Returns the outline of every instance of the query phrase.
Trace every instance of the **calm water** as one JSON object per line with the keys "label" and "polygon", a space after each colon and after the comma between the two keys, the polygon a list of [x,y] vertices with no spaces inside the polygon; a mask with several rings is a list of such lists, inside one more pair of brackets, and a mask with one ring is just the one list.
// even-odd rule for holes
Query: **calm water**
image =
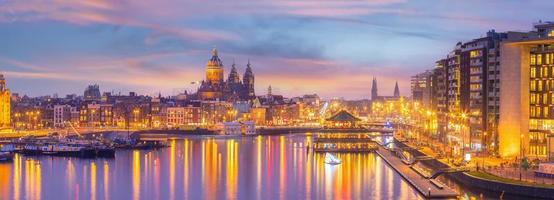
{"label": "calm water", "polygon": [[171,139],[171,148],[153,151],[118,151],[115,159],[85,159],[41,156],[35,157],[16,156],[13,163],[0,163],[0,199],[421,199],[418,193],[380,158],[373,154],[338,154],[344,163],[336,166],[324,165],[324,154],[308,154],[303,146],[312,139],[308,135],[290,135],[288,136],[266,136],[218,139],[208,138]]}

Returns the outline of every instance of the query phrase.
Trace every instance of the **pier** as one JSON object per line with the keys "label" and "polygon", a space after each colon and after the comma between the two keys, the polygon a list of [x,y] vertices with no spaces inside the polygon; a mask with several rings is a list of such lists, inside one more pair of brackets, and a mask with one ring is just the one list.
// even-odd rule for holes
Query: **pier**
{"label": "pier", "polygon": [[406,164],[398,157],[392,152],[379,145],[377,145],[376,153],[389,165],[397,172],[410,184],[421,194],[426,198],[429,199],[457,198],[458,193],[439,182],[434,179],[428,179],[424,177],[415,171]]}

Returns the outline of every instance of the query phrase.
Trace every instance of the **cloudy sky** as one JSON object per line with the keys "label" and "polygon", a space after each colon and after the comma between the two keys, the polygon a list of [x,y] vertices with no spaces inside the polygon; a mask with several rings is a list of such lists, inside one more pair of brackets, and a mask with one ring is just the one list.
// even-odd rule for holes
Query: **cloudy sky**
{"label": "cloudy sky", "polygon": [[198,0],[144,0],[140,1],[96,0],[0,0],[0,72],[5,74],[9,88],[14,92],[31,96],[75,93],[80,95],[88,84],[99,83],[102,91],[126,93],[132,91],[148,95],[157,94],[172,95],[184,89],[196,89],[190,83],[204,78],[204,66],[210,56],[210,48],[217,47],[227,72],[234,59],[242,76],[248,59],[250,59],[256,76],[256,94],[264,94],[270,84],[275,92],[290,96],[316,92],[324,97],[367,98],[370,93],[371,76],[378,77],[380,95],[392,95],[395,80],[399,82],[402,95],[409,95],[409,76],[433,67],[435,61],[445,55],[456,43],[484,35],[487,30],[531,30],[533,22],[540,20],[553,20],[554,1],[537,1],[494,0],[484,1],[337,0]]}

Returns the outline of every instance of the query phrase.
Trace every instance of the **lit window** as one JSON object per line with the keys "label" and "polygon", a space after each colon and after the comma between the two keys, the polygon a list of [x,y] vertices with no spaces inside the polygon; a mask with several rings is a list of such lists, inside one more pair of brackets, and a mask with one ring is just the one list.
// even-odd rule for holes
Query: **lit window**
{"label": "lit window", "polygon": [[480,56],[480,50],[472,50],[474,51],[470,51],[470,58],[472,58]]}
{"label": "lit window", "polygon": [[543,64],[542,63],[542,54],[537,54],[536,64],[537,63],[539,65]]}
{"label": "lit window", "polygon": [[535,78],[536,76],[536,68],[532,67],[534,68],[531,68],[531,70],[530,74],[531,78]]}
{"label": "lit window", "polygon": [[536,55],[533,54],[533,56],[532,54],[530,60],[531,64],[531,65],[535,65],[536,63]]}
{"label": "lit window", "polygon": [[548,37],[554,37],[554,30],[552,30],[548,33]]}

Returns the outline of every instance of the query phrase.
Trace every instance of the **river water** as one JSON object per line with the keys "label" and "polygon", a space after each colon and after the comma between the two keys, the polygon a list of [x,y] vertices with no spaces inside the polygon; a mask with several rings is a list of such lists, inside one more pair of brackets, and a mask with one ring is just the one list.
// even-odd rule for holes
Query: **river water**
{"label": "river water", "polygon": [[324,154],[307,152],[304,144],[311,143],[312,139],[311,135],[299,134],[295,135],[265,136],[224,138],[200,137],[171,139],[169,148],[157,150],[127,150],[117,151],[115,159],[87,159],[43,156],[31,157],[16,155],[13,162],[0,163],[0,199],[161,199],[309,199],[423,199],[418,193],[376,154],[336,154],[344,163],[334,166],[324,164]]}

